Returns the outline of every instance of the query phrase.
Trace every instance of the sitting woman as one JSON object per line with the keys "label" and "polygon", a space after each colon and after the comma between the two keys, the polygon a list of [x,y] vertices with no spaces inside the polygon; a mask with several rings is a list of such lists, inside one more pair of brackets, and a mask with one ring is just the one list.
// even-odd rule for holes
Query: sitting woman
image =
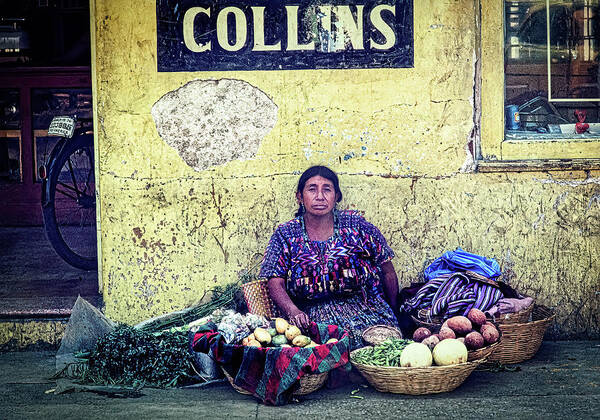
{"label": "sitting woman", "polygon": [[391,260],[395,255],[379,230],[363,218],[358,212],[349,210],[339,211],[335,206],[342,198],[337,175],[325,166],[314,166],[305,171],[299,179],[296,195],[299,207],[295,218],[278,226],[270,241],[262,263],[260,277],[267,278],[270,296],[290,322],[305,329],[311,321],[338,325],[350,334],[352,349],[363,346],[362,333],[367,327],[378,324],[397,326],[397,319],[395,315],[398,291],[398,280]]}

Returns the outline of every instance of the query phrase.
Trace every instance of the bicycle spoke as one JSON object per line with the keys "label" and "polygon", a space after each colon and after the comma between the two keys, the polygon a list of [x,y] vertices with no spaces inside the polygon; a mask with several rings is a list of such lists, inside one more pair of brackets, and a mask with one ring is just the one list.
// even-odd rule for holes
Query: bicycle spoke
{"label": "bicycle spoke", "polygon": [[67,164],[69,168],[69,172],[71,176],[72,181],[74,186],[73,190],[75,191],[78,197],[80,196],[80,192],[77,188],[77,181],[75,177],[72,165],[71,158],[67,159]]}

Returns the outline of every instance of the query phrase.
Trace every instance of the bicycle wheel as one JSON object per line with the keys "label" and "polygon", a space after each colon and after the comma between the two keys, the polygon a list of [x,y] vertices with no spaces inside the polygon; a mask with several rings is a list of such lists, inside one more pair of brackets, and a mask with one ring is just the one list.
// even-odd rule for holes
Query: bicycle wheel
{"label": "bicycle wheel", "polygon": [[72,266],[86,270],[97,270],[96,213],[93,144],[93,136],[85,134],[71,139],[59,154],[48,170],[48,202],[43,208],[43,216],[47,237],[57,253],[68,263]]}

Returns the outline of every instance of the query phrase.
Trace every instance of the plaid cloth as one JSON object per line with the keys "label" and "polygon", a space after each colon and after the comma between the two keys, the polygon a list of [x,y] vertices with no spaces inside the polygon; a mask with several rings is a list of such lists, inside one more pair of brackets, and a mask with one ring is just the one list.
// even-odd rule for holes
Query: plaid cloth
{"label": "plaid cloth", "polygon": [[265,404],[280,405],[287,402],[295,389],[299,386],[298,381],[305,374],[326,372],[332,369],[342,367],[349,369],[349,350],[350,342],[348,333],[334,325],[318,324],[313,322],[309,327],[308,334],[316,343],[323,343],[332,338],[338,338],[338,342],[310,348],[298,348],[294,347],[286,348],[276,347],[264,348],[227,344],[220,333],[214,331],[194,333],[191,337],[191,351],[206,353],[212,350],[212,355],[216,362],[226,370],[234,379],[234,383],[241,388],[251,393]]}

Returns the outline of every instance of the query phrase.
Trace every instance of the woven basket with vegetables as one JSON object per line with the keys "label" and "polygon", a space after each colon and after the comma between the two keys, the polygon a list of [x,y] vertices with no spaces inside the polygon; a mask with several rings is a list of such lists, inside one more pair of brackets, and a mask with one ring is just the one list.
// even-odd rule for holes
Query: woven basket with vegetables
{"label": "woven basket with vegetables", "polygon": [[447,339],[440,341],[431,352],[427,345],[410,340],[392,339],[377,346],[358,349],[350,353],[350,360],[352,364],[377,391],[415,395],[438,393],[451,391],[461,385],[476,367],[486,359],[481,359],[471,362],[467,361],[467,350],[465,345],[456,339]]}
{"label": "woven basket with vegetables", "polygon": [[488,320],[483,312],[477,309],[471,309],[466,317],[462,316],[455,316],[450,318],[445,321],[437,328],[428,328],[423,326],[416,329],[413,334],[412,339],[418,342],[422,342],[427,345],[432,349],[440,341],[448,338],[457,339],[465,344],[468,350],[468,361],[473,361],[489,357],[499,346],[500,339],[502,334],[497,323]]}
{"label": "woven basket with vegetables", "polygon": [[227,343],[223,340],[223,334],[212,331],[198,333],[193,337],[192,348],[196,352],[211,353],[213,358],[224,371],[233,388],[239,392],[253,395],[266,404],[278,405],[287,402],[291,395],[304,395],[320,388],[327,379],[328,371],[346,365],[349,360],[349,350],[350,340],[347,332],[334,325],[311,323],[306,331],[302,331],[285,320],[279,318],[270,324],[254,328],[252,332],[235,341]]}

